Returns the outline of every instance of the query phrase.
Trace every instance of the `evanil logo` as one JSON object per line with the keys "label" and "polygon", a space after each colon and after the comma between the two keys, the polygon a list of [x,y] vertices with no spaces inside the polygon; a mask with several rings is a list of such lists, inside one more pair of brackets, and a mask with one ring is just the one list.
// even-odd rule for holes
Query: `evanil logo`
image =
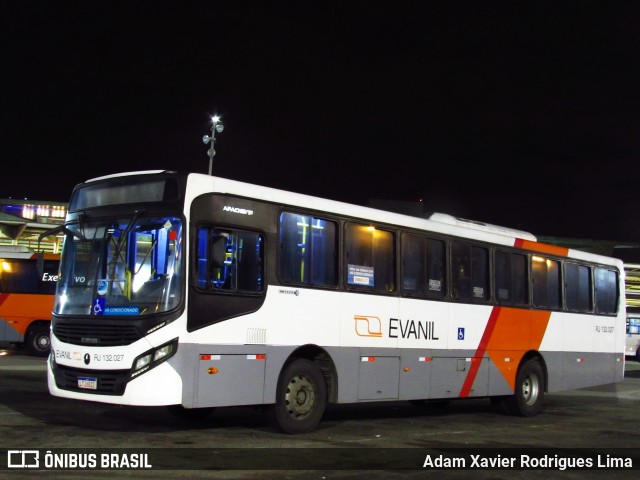
{"label": "evanil logo", "polygon": [[229,206],[224,206],[222,211],[225,211],[242,214],[247,215],[253,215],[253,210]]}

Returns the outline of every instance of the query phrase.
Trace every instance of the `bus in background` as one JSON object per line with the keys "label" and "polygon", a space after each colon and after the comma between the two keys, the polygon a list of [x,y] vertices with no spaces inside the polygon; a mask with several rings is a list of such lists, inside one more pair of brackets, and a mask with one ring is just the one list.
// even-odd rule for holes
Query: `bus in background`
{"label": "bus in background", "polygon": [[636,313],[627,313],[627,319],[626,331],[627,333],[625,355],[633,357],[636,361],[640,362],[640,314]]}
{"label": "bus in background", "polygon": [[64,225],[55,229],[65,235],[52,324],[52,344],[47,370],[49,392],[54,396],[121,405],[166,406],[180,415],[199,416],[221,406],[264,405],[275,427],[290,434],[309,432],[317,426],[328,403],[356,403],[405,400],[421,404],[474,397],[489,398],[498,411],[527,417],[541,413],[544,393],[619,382],[624,378],[625,307],[623,261],[541,242],[530,233],[439,214],[424,219],[201,174],[181,174],[161,170],[116,174],[88,180],[74,188]]}
{"label": "bus in background", "polygon": [[57,282],[60,254],[39,254],[26,247],[18,246],[0,246],[0,341],[24,345],[33,356],[48,356],[50,348],[50,327],[54,297]]}
{"label": "bus in background", "polygon": [[626,340],[626,355],[631,357],[640,362],[640,264],[624,263],[625,272],[626,306],[627,311]]}

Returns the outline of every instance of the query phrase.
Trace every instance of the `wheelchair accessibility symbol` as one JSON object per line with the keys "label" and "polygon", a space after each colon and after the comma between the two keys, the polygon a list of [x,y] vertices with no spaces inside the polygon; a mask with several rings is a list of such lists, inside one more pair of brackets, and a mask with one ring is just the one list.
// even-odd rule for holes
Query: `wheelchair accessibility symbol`
{"label": "wheelchair accessibility symbol", "polygon": [[457,338],[459,340],[464,340],[465,334],[465,330],[463,327],[459,327],[458,329]]}
{"label": "wheelchair accessibility symbol", "polygon": [[100,280],[97,285],[97,293],[100,295],[104,295],[107,293],[108,289],[108,282],[105,280]]}
{"label": "wheelchair accessibility symbol", "polygon": [[105,298],[96,298],[94,302],[93,309],[93,314],[96,315],[103,315],[104,311],[105,302]]}

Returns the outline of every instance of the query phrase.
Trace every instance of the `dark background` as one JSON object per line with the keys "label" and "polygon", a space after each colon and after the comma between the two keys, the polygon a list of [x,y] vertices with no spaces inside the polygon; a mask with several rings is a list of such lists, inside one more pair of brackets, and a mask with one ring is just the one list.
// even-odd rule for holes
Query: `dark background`
{"label": "dark background", "polygon": [[207,173],[209,160],[201,137],[210,132],[210,116],[220,114],[226,130],[217,136],[214,175],[360,204],[377,199],[424,203],[425,211],[440,211],[545,235],[640,242],[637,192],[640,147],[639,46],[640,4],[633,2],[326,2],[302,1],[272,2],[11,1],[1,2],[1,170],[0,197],[68,202],[73,186],[89,178],[124,171],[166,169]]}

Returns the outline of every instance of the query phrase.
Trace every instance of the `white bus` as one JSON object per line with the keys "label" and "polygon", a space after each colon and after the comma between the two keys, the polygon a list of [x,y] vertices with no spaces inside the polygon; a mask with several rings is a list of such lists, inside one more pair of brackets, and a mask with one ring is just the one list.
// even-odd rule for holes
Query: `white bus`
{"label": "white bus", "polygon": [[627,332],[626,345],[626,355],[633,357],[636,361],[640,362],[640,314],[635,314],[629,313],[627,316],[626,334]]}
{"label": "white bus", "polygon": [[541,243],[532,234],[438,214],[429,219],[403,215],[201,174],[179,174],[167,171],[147,171],[111,175],[86,181],[74,189],[64,225],[59,228],[65,235],[52,327],[52,350],[48,363],[48,388],[54,396],[124,405],[168,406],[175,412],[204,414],[219,406],[265,405],[274,426],[287,433],[309,432],[317,426],[328,403],[399,401],[423,402],[474,397],[490,398],[500,411],[529,417],[541,412],[544,393],[618,382],[624,377],[625,309],[623,264],[620,260]]}

